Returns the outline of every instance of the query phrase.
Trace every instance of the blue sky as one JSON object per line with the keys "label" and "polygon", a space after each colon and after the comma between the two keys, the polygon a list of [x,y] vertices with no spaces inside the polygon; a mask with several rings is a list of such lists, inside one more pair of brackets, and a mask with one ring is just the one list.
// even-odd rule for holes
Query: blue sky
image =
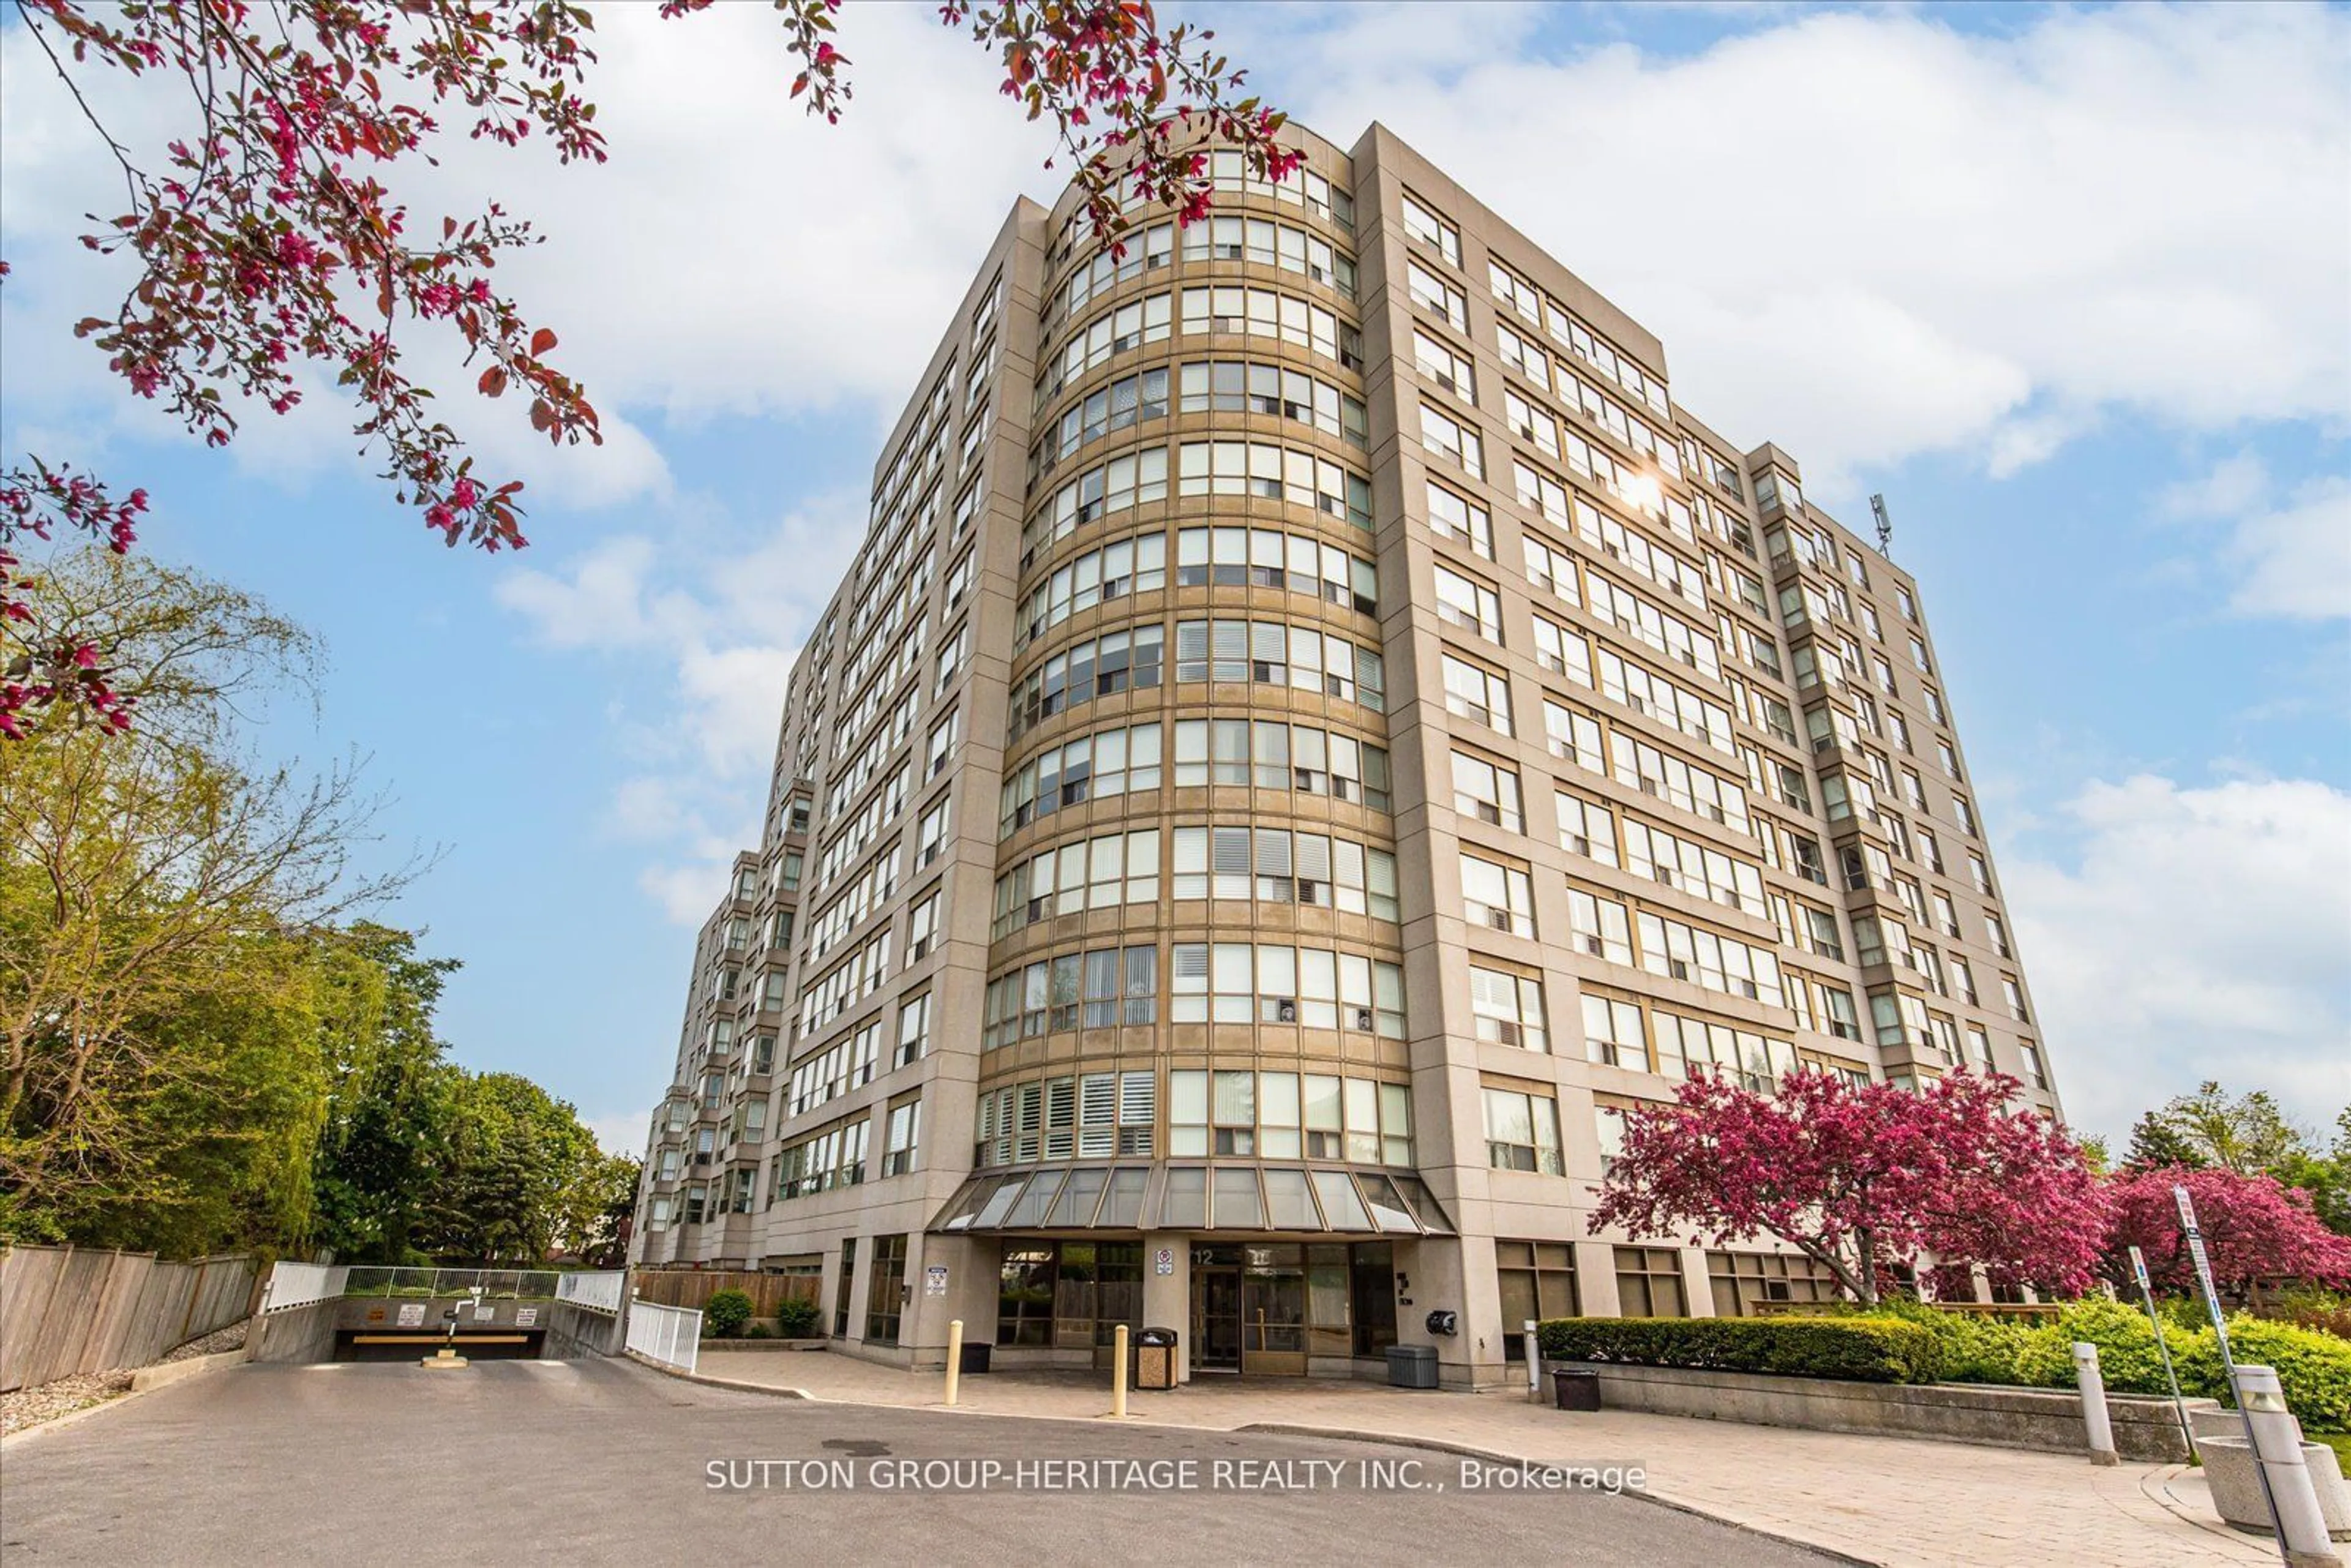
{"label": "blue sky", "polygon": [[[2351,22],[2318,7],[1247,6],[1169,7],[1212,20],[1260,92],[1343,145],[1378,117],[1665,339],[1677,399],[1737,443],[1781,442],[1806,465],[1808,496],[1859,525],[1873,490],[1890,499],[1897,557],[1920,578],[2068,1105],[2094,1131],[2207,1075],[2274,1089],[2313,1123],[2351,1100],[2351,493],[2346,479],[2351,372]],[[323,711],[279,714],[263,745],[320,762],[357,747],[392,793],[383,854],[438,846],[439,866],[388,915],[463,961],[442,1017],[461,1060],[538,1076],[626,1147],[665,1082],[693,933],[732,850],[753,840],[784,670],[857,537],[873,452],[1012,196],[1053,192],[1041,138],[993,93],[988,61],[915,8],[849,5],[841,26],[859,90],[843,126],[809,124],[780,99],[786,73],[758,8],[659,26],[643,7],[606,7],[598,96],[615,162],[590,172],[459,146],[420,208],[493,190],[540,218],[550,243],[510,269],[607,413],[614,440],[595,455],[544,454],[507,407],[449,400],[490,461],[528,479],[533,549],[516,558],[444,550],[370,477],[329,406],[253,424],[231,454],[203,453],[128,404],[60,324],[103,305],[112,278],[70,246],[99,165],[11,22],[0,31],[0,249],[16,267],[0,303],[0,450],[89,461],[157,495],[149,548],[262,592],[329,643]]]}

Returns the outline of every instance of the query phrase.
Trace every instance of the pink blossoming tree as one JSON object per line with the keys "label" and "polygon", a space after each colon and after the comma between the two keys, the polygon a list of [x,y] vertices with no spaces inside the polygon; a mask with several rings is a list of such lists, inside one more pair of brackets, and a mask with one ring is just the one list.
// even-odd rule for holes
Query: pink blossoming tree
{"label": "pink blossoming tree", "polygon": [[[117,305],[78,324],[136,395],[162,403],[185,428],[216,447],[235,439],[241,412],[292,409],[303,363],[324,366],[356,405],[355,436],[383,461],[382,476],[444,540],[493,550],[524,546],[518,481],[482,472],[402,363],[416,338],[453,337],[489,397],[514,392],[534,429],[557,444],[601,440],[596,408],[551,359],[559,338],[491,282],[499,256],[536,240],[529,223],[496,202],[475,213],[414,221],[396,183],[451,132],[513,148],[538,133],[566,164],[609,156],[584,88],[594,62],[591,11],[560,0],[12,0],[31,41],[64,80],[120,171],[120,213],[83,237],[90,251],[135,257],[138,277]],[[1239,147],[1255,174],[1279,181],[1301,161],[1275,140],[1283,118],[1241,92],[1245,76],[1212,49],[1210,33],[1159,25],[1148,0],[946,0],[937,14],[998,57],[1004,94],[1056,128],[1061,153],[1073,158],[1096,232],[1115,239],[1129,193],[1172,204],[1188,223],[1208,205],[1204,137]],[[127,727],[131,713],[90,645],[37,646],[21,594],[24,542],[61,529],[127,552],[148,495],[30,455],[0,466],[0,737],[19,740],[55,720]],[[787,56],[799,67],[788,90],[828,122],[839,121],[852,91],[835,29],[840,0],[774,0]],[[115,72],[183,101],[199,130],[158,148],[129,146],[99,113],[85,85]],[[690,17],[711,0],[666,0],[664,16]]]}
{"label": "pink blossoming tree", "polygon": [[2113,1217],[2105,1272],[2122,1289],[2132,1283],[2127,1248],[2137,1245],[2158,1288],[2186,1294],[2198,1287],[2173,1189],[2179,1186],[2189,1191],[2217,1285],[2232,1299],[2248,1300],[2262,1280],[2288,1278],[2333,1284],[2351,1283],[2351,1239],[2329,1230],[2316,1216],[2310,1195],[2262,1173],[2242,1174],[2220,1166],[2198,1168],[2170,1167],[2129,1171],[2112,1185]]}
{"label": "pink blossoming tree", "polygon": [[1995,1281],[2075,1293],[2093,1281],[2108,1216],[2105,1197],[2076,1144],[2059,1125],[2029,1109],[2009,1109],[2020,1085],[2008,1077],[1954,1071],[1916,1092],[1881,1082],[1855,1086],[1841,1076],[1804,1069],[1782,1081],[1777,1094],[1761,1094],[1711,1075],[1681,1084],[1674,1103],[1626,1112],[1623,1152],[1614,1162],[1591,1229],[1617,1226],[1637,1238],[1694,1231],[1714,1245],[1774,1237],[1822,1265],[1855,1300],[1875,1304],[1896,1268],[1918,1268],[1929,1256],[1948,1270],[1979,1264]]}

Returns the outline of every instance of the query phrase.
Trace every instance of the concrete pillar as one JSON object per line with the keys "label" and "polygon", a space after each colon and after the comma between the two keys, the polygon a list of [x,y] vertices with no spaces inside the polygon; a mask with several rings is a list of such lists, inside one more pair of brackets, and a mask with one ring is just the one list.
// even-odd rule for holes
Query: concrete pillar
{"label": "concrete pillar", "polygon": [[1614,1317],[1623,1315],[1614,1270],[1614,1246],[1606,1241],[1580,1240],[1573,1243],[1580,1309],[1583,1315]]}
{"label": "concrete pillar", "polygon": [[1694,1318],[1717,1316],[1708,1279],[1706,1254],[1702,1249],[1686,1248],[1677,1249],[1687,1313]]}
{"label": "concrete pillar", "polygon": [[[1181,1233],[1145,1233],[1144,1242],[1143,1326],[1174,1327],[1178,1333],[1176,1377],[1179,1384],[1190,1381],[1193,1346],[1190,1313],[1190,1237]],[[1163,1252],[1170,1271],[1159,1272]]]}

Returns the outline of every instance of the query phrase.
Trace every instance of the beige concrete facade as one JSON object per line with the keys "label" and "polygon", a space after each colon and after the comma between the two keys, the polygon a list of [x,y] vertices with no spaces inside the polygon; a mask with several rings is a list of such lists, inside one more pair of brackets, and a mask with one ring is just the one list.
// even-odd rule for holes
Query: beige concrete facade
{"label": "beige concrete facade", "polygon": [[1100,256],[1074,201],[1015,206],[877,463],[869,539],[789,678],[764,841],[700,935],[670,1097],[655,1116],[635,1240],[640,1260],[815,1272],[831,1326],[852,1349],[914,1363],[942,1356],[951,1317],[1008,1361],[1086,1363],[1116,1322],[1178,1328],[1186,1373],[1368,1374],[1389,1342],[1434,1345],[1447,1383],[1502,1381],[1521,1318],[1566,1311],[1713,1312],[1822,1289],[1804,1266],[1763,1246],[1725,1254],[1587,1232],[1613,1113],[1710,1064],[1761,1086],[1802,1061],[1894,1081],[1989,1063],[2057,1106],[1914,581],[1802,497],[1796,460],[1770,444],[1742,453],[1678,407],[1658,340],[1376,124],[1347,152],[1299,131],[1308,173],[1276,191],[1220,162],[1215,214],[1187,230],[1138,212],[1123,258]]}

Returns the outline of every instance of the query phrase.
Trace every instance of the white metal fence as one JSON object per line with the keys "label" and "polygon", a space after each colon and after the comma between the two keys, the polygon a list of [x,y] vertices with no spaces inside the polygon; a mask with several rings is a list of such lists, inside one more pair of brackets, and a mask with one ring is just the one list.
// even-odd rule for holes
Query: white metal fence
{"label": "white metal fence", "polygon": [[626,1278],[626,1271],[567,1272],[558,1276],[554,1298],[606,1315],[618,1315],[622,1306]]}
{"label": "white metal fence", "polygon": [[265,1313],[286,1311],[343,1296],[350,1270],[346,1265],[320,1265],[280,1260],[275,1263],[264,1289],[261,1310]]}
{"label": "white metal fence", "polygon": [[689,1374],[696,1370],[703,1313],[695,1310],[664,1306],[639,1300],[630,1303],[626,1323],[625,1346],[628,1351]]}

